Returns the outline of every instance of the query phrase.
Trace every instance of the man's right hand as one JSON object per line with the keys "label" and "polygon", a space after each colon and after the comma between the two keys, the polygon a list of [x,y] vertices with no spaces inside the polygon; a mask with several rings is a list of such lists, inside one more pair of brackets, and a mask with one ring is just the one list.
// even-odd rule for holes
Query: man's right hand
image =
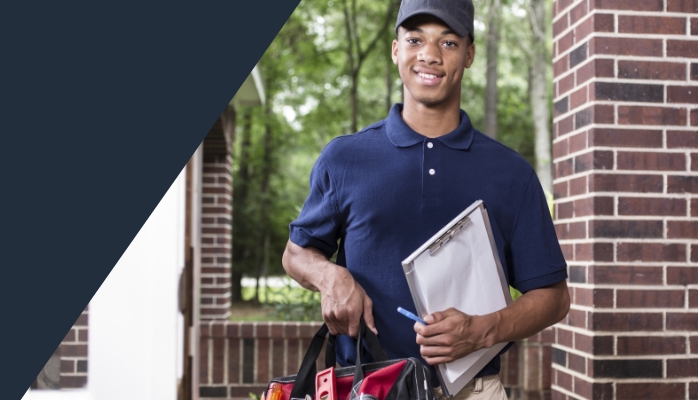
{"label": "man's right hand", "polygon": [[327,280],[321,291],[322,305],[322,316],[330,331],[334,335],[347,334],[355,338],[359,335],[360,319],[362,314],[367,327],[377,334],[372,311],[372,302],[361,286],[355,280],[347,269],[328,262],[327,271],[323,272]]}
{"label": "man's right hand", "polygon": [[284,253],[282,263],[286,272],[304,288],[321,292],[322,317],[333,335],[348,334],[353,337],[358,337],[360,325],[360,317],[363,316],[367,327],[377,334],[372,311],[372,302],[364,290],[354,279],[348,269],[330,262],[319,250],[312,248],[302,248],[289,240]]}

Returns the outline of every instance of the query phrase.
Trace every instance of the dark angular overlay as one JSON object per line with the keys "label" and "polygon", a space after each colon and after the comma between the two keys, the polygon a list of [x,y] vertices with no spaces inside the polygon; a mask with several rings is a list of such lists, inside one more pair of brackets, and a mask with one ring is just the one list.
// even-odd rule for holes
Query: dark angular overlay
{"label": "dark angular overlay", "polygon": [[1,327],[0,399],[20,399],[183,167],[300,0],[264,0],[258,1],[100,3],[30,2],[6,2],[0,5],[0,52],[2,60],[0,91],[0,203]]}

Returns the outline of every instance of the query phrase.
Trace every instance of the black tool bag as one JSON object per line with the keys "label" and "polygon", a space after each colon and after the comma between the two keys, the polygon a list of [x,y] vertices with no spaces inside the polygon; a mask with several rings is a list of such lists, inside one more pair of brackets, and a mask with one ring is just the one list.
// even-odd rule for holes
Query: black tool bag
{"label": "black tool bag", "polygon": [[[328,333],[326,323],[321,327],[312,340],[297,374],[273,379],[262,397],[262,400],[434,400],[434,397],[429,370],[416,358],[410,358],[389,360],[376,335],[366,327],[362,319],[359,337],[365,342],[369,352],[377,362],[362,364],[364,358],[362,340],[357,340],[356,365],[335,369],[332,378],[334,387],[332,393],[323,392],[321,396],[316,396],[316,361],[319,356]],[[330,335],[325,355],[326,368],[335,367],[334,336]]]}

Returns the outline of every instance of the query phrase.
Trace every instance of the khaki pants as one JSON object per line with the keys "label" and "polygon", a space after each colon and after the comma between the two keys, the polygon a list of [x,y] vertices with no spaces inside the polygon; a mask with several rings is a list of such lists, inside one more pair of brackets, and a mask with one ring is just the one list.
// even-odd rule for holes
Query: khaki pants
{"label": "khaki pants", "polygon": [[[452,400],[507,400],[507,395],[498,375],[491,375],[480,378],[475,378],[468,383],[463,389],[450,399]],[[445,400],[449,399],[443,394],[441,388],[435,388],[434,393],[437,400]]]}

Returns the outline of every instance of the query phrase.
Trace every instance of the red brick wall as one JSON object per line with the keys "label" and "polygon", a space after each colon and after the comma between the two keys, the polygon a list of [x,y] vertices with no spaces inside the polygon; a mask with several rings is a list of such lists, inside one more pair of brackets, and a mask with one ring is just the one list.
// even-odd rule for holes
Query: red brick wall
{"label": "red brick wall", "polygon": [[698,0],[554,0],[554,131],[553,156],[555,167],[554,187],[556,227],[569,267],[572,306],[568,318],[556,326],[553,353],[553,398],[668,399],[698,398],[698,195],[698,42]]}
{"label": "red brick wall", "polygon": [[510,400],[539,400],[550,399],[551,377],[551,355],[554,332],[553,328],[549,328],[525,340],[516,342],[501,358],[500,378],[507,392]]}
{"label": "red brick wall", "polygon": [[232,158],[229,152],[211,154],[207,150],[205,140],[202,191],[201,249],[202,253],[201,306],[201,319],[226,319],[230,318],[231,292],[231,258],[232,228],[231,224],[232,212]]}
{"label": "red brick wall", "polygon": [[[272,378],[297,373],[301,361],[313,336],[320,327],[322,323],[288,322],[245,322],[212,321],[201,323],[200,360],[200,394],[202,399],[213,398],[249,398],[250,393],[260,396]],[[325,368],[318,363],[319,368]]]}

